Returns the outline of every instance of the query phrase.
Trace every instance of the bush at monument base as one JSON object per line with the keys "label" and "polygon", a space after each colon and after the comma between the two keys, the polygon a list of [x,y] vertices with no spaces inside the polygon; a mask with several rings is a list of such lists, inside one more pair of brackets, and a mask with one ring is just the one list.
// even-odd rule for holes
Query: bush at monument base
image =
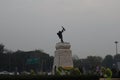
{"label": "bush at monument base", "polygon": [[102,67],[101,69],[101,73],[102,75],[101,76],[105,78],[107,79],[105,80],[111,80],[112,76],[112,72],[110,68],[108,68]]}
{"label": "bush at monument base", "polygon": [[68,67],[69,66],[65,67],[58,67],[58,69],[56,71],[56,75],[81,75],[81,74],[78,68]]}

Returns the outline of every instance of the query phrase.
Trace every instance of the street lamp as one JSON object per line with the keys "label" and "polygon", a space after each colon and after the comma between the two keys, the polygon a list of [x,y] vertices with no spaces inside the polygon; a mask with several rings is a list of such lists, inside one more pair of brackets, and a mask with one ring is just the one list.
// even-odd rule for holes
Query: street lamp
{"label": "street lamp", "polygon": [[116,56],[118,54],[118,50],[117,47],[118,41],[113,42],[116,44]]}

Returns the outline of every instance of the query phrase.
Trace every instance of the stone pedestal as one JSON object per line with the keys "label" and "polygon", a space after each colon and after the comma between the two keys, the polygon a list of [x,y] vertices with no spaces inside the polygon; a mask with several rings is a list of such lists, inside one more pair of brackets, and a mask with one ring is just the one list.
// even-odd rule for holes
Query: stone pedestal
{"label": "stone pedestal", "polygon": [[70,43],[66,42],[63,43],[59,42],[60,43],[56,43],[56,48],[54,60],[53,69],[56,68],[61,67],[59,66],[64,67],[73,67],[72,55],[72,51],[70,49],[71,46]]}

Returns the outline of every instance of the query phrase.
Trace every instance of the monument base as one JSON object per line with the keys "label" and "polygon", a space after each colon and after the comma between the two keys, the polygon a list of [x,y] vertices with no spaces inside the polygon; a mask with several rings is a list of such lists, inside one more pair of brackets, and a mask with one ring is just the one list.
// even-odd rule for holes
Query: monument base
{"label": "monument base", "polygon": [[63,67],[73,67],[72,55],[72,51],[70,49],[71,46],[70,43],[66,42],[63,43],[59,42],[60,43],[56,43],[56,48],[54,60],[53,69],[56,68],[61,67],[65,68]]}

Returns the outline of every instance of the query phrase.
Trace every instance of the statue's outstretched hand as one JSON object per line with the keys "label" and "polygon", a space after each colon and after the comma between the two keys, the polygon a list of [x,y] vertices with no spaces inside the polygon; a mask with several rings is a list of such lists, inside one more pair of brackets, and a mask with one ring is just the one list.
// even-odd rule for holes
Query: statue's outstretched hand
{"label": "statue's outstretched hand", "polygon": [[65,31],[65,29],[62,25],[63,31]]}

